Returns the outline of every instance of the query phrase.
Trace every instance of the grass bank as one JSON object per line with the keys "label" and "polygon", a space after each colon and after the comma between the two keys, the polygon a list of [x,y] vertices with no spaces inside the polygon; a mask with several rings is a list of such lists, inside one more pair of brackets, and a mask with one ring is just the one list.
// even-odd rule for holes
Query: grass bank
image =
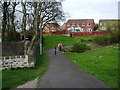
{"label": "grass bank", "polygon": [[75,37],[70,37],[59,35],[45,35],[43,36],[44,40],[43,43],[44,41],[44,48],[45,50],[53,48],[59,44],[57,43],[61,43],[64,45],[62,46],[73,45],[75,42],[80,41],[80,39],[94,39],[95,37],[99,37],[95,35],[93,36],[94,35],[89,36],[85,36]]}
{"label": "grass bank", "polygon": [[2,89],[2,70],[0,70],[0,90]]}
{"label": "grass bank", "polygon": [[74,63],[82,69],[88,72],[89,73],[93,74],[95,76],[106,83],[109,86],[113,88],[118,88],[118,47],[114,46],[110,47],[106,47],[95,50],[90,52],[82,53],[66,53],[65,56],[66,56]]}
{"label": "grass bank", "polygon": [[41,56],[39,54],[38,52],[37,59],[36,67],[32,68],[25,68],[17,69],[3,70],[2,73],[2,87],[3,89],[8,88],[14,88],[18,86],[19,85],[26,83],[27,81],[32,80],[37,77],[39,76],[40,78],[44,75],[47,70],[48,66],[48,58],[45,54]]}

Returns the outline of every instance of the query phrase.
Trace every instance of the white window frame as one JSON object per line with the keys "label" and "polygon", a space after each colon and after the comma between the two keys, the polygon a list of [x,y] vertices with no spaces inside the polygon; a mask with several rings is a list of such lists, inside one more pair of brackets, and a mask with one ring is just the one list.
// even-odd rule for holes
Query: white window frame
{"label": "white window frame", "polygon": [[80,23],[77,23],[77,26],[80,26]]}
{"label": "white window frame", "polygon": [[101,21],[100,23],[100,27],[102,25]]}
{"label": "white window frame", "polygon": [[85,23],[82,23],[82,26],[85,26]]}
{"label": "white window frame", "polygon": [[88,28],[87,30],[88,32],[92,32],[92,28]]}
{"label": "white window frame", "polygon": [[106,24],[107,23],[104,23],[104,27]]}
{"label": "white window frame", "polygon": [[72,26],[75,26],[75,23],[72,23]]}
{"label": "white window frame", "polygon": [[87,23],[87,26],[91,26],[91,23]]}
{"label": "white window frame", "polygon": [[104,26],[101,27],[102,30],[106,30],[106,27]]}

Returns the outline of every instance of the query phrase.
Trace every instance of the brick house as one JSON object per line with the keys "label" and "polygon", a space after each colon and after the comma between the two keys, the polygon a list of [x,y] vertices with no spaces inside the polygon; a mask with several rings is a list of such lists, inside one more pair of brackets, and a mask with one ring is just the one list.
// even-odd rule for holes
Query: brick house
{"label": "brick house", "polygon": [[94,31],[94,20],[92,19],[69,19],[66,23],[66,30],[68,30],[72,32],[90,32]]}
{"label": "brick house", "polygon": [[48,33],[52,32],[61,31],[60,25],[59,25],[56,23],[49,23],[44,27],[43,32]]}
{"label": "brick house", "polygon": [[63,31],[64,30],[67,30],[67,27],[65,22],[61,27]]}
{"label": "brick house", "polygon": [[107,31],[108,26],[110,29],[111,30],[118,30],[118,26],[119,28],[118,24],[120,21],[120,19],[103,19],[99,20],[99,30],[103,30]]}

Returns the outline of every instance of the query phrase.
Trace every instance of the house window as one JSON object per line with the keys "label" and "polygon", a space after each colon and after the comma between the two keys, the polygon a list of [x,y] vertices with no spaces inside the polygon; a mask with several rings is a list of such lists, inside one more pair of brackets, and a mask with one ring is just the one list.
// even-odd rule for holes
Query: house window
{"label": "house window", "polygon": [[115,28],[110,28],[113,30],[115,30]]}
{"label": "house window", "polygon": [[81,30],[77,29],[76,29],[77,32]]}
{"label": "house window", "polygon": [[75,23],[72,23],[72,26],[75,26]]}
{"label": "house window", "polygon": [[68,26],[70,26],[69,22],[67,25]]}
{"label": "house window", "polygon": [[79,24],[81,23],[77,23],[77,26],[81,25]]}
{"label": "house window", "polygon": [[76,33],[77,32],[79,32],[83,29],[79,27],[75,28]]}
{"label": "house window", "polygon": [[82,26],[85,26],[85,23],[82,23]]}
{"label": "house window", "polygon": [[102,23],[99,24],[102,25]]}
{"label": "house window", "polygon": [[88,32],[91,32],[93,30],[90,28],[89,27]]}
{"label": "house window", "polygon": [[106,23],[103,24],[106,25]]}
{"label": "house window", "polygon": [[106,27],[101,27],[102,30],[106,30]]}
{"label": "house window", "polygon": [[90,26],[92,24],[88,23],[87,26]]}
{"label": "house window", "polygon": [[74,29],[75,28],[71,27],[67,29],[70,31],[74,31]]}

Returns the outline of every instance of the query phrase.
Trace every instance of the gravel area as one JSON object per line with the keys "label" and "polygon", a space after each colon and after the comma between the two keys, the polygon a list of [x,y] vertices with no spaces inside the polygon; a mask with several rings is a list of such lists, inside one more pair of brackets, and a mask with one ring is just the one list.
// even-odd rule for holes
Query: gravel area
{"label": "gravel area", "polygon": [[17,87],[18,88],[37,88],[38,77],[33,80],[29,81],[26,83]]}

